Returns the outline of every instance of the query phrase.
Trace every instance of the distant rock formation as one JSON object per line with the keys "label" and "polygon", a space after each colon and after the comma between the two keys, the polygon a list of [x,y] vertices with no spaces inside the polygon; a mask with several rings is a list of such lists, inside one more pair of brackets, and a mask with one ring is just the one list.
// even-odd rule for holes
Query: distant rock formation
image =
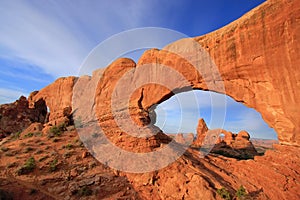
{"label": "distant rock formation", "polygon": [[0,139],[10,134],[19,132],[28,127],[31,123],[36,122],[44,123],[46,119],[47,112],[47,108],[44,101],[43,100],[39,100],[33,103],[32,108],[29,108],[29,103],[25,96],[21,96],[20,99],[13,103],[0,105]]}
{"label": "distant rock formation", "polygon": [[[255,148],[251,142],[250,140],[250,136],[248,132],[244,130],[241,131],[237,134],[221,129],[217,129],[219,133],[219,137],[214,141],[211,141],[212,145],[214,145],[214,146],[211,150],[212,153],[216,153],[231,157],[239,158],[243,159],[254,158],[254,156],[258,154]],[[204,119],[200,118],[198,123],[197,130],[197,136],[193,144],[193,146],[197,147],[201,147],[204,142],[206,138],[208,133],[208,129]],[[221,137],[221,134],[224,134],[224,137]]]}
{"label": "distant rock formation", "polygon": [[198,122],[196,134],[196,138],[194,142],[194,145],[197,146],[201,146],[201,145],[203,142],[205,138],[206,134],[208,130],[208,128],[203,118],[200,118]]}

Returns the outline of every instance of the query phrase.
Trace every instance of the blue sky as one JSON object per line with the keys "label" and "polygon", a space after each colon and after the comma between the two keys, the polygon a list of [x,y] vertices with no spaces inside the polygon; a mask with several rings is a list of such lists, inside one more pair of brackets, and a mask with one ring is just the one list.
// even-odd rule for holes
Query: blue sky
{"label": "blue sky", "polygon": [[207,91],[193,90],[194,91],[185,92],[174,95],[169,99],[158,105],[156,109],[157,117],[156,125],[160,127],[165,133],[196,133],[196,130],[199,118],[203,118],[205,121],[209,129],[223,128],[237,134],[240,130],[245,130],[249,132],[252,138],[277,139],[277,135],[272,128],[269,128],[267,124],[263,120],[258,112],[253,109],[247,107],[241,103],[237,102],[230,97],[225,95]]}
{"label": "blue sky", "polygon": [[154,0],[150,1],[134,0],[114,0],[110,1],[98,0],[50,0],[41,1],[37,0],[1,0],[0,6],[0,103],[12,102],[21,95],[27,96],[32,91],[41,89],[61,76],[78,75],[81,64],[88,54],[96,45],[115,34],[134,28],[151,27],[159,27],[171,29],[182,33],[190,37],[197,36],[213,31],[229,23],[263,2],[263,0],[213,0],[209,1],[183,0],[170,1],[166,0]]}

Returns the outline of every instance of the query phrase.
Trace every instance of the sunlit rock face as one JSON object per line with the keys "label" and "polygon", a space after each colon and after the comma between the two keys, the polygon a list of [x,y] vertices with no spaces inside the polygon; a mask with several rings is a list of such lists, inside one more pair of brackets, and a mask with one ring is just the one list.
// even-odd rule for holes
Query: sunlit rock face
{"label": "sunlit rock face", "polygon": [[[299,111],[300,99],[298,93],[300,74],[298,68],[300,61],[298,54],[300,47],[299,37],[300,33],[299,22],[299,1],[273,0],[265,3],[234,22],[212,33],[194,38],[194,40],[206,50],[218,69],[225,87],[225,92],[235,100],[255,109],[262,114],[263,119],[277,132],[280,144],[300,145],[299,126],[300,122]],[[104,77],[98,84],[96,93],[111,95],[114,87],[103,88],[108,81],[115,82],[123,76],[125,72],[132,70],[134,79],[130,84],[121,86],[125,91],[134,84],[147,78],[148,74],[136,73],[136,69],[146,64],[153,63],[164,65],[179,72],[189,83],[179,80],[174,81],[174,76],[164,76],[165,82],[174,82],[175,87],[180,91],[189,86],[195,89],[202,89],[207,90],[211,80],[207,77],[212,76],[210,69],[203,69],[200,74],[190,62],[178,55],[167,50],[152,49],[145,52],[136,65],[133,61],[118,60],[105,70]],[[54,121],[65,117],[63,110],[71,106],[72,90],[77,79],[73,77],[59,79],[29,98],[30,104],[44,98],[51,112],[49,120]],[[167,88],[157,84],[148,84],[136,89],[130,100],[132,118],[140,125],[149,124],[151,120],[148,113],[151,111],[151,107],[171,97],[173,93]],[[174,49],[181,49],[187,45],[186,39],[169,45]],[[99,113],[103,104],[100,100],[104,97],[99,95],[95,98]],[[153,68],[151,73],[157,76],[161,74],[158,68]],[[223,93],[216,86],[215,91]]]}
{"label": "sunlit rock face", "polygon": [[76,82],[77,78],[75,77],[64,77],[56,80],[56,81],[44,88],[39,91],[32,92],[28,98],[29,104],[31,108],[35,107],[35,102],[43,100],[50,112],[47,121],[51,125],[58,125],[64,123],[69,123],[69,118],[71,114],[72,110],[72,103],[73,87]]}
{"label": "sunlit rock face", "polygon": [[[263,119],[277,132],[280,143],[285,144],[296,145],[300,145],[299,124],[300,124],[299,109],[300,98],[297,92],[299,87],[300,73],[298,69],[300,62],[298,54],[300,48],[299,7],[299,1],[284,1],[273,0],[266,3],[227,26],[207,35],[194,38],[209,54],[218,68],[225,86],[226,93],[237,101],[255,109],[262,114]],[[160,64],[172,67],[185,76],[186,79],[190,81],[191,85],[194,89],[207,89],[208,80],[204,81],[206,75],[206,71],[202,72],[202,77],[190,64],[180,57],[166,51],[152,50],[148,50],[139,60],[138,65],[156,62]],[[144,88],[144,96],[150,98],[144,98],[142,104],[145,109],[152,105],[163,101],[170,96],[170,91],[164,88],[151,86]],[[184,44],[178,42],[178,46],[184,46]]]}

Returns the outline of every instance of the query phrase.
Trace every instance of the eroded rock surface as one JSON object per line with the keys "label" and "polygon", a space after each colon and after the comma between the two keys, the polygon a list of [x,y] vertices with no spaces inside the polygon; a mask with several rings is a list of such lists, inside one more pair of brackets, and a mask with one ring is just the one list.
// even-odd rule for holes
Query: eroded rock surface
{"label": "eroded rock surface", "polygon": [[[184,53],[184,48],[189,44],[190,40],[183,40],[171,44],[163,50],[153,49],[145,52],[136,65],[133,61],[118,60],[105,70],[103,78],[99,84],[95,93],[99,94],[106,93],[107,97],[105,100],[101,95],[96,95],[96,106],[100,116],[102,107],[110,104],[109,99],[116,84],[125,73],[132,73],[132,79],[131,84],[121,86],[120,90],[132,92],[132,87],[144,81],[149,81],[154,77],[165,78],[164,82],[171,82],[175,89],[182,90],[189,85],[194,89],[202,89],[207,90],[214,82],[223,81],[226,93],[237,101],[255,109],[262,114],[263,119],[278,132],[279,141],[283,144],[299,145],[300,139],[298,134],[300,121],[299,114],[299,96],[296,91],[299,87],[300,73],[298,69],[300,62],[298,54],[300,47],[299,2],[286,0],[270,0],[225,27],[206,35],[193,38],[208,54],[210,59],[206,57],[198,61],[209,67],[215,64],[220,74],[221,80],[213,80],[210,68],[202,68],[200,74],[194,66],[176,53]],[[76,81],[76,77],[60,78],[59,80],[29,97],[30,104],[44,98],[51,112],[49,122],[64,117],[63,109],[70,107],[72,99],[72,90]],[[136,123],[143,125],[149,123],[151,107],[171,97],[173,93],[168,89],[160,85],[148,85],[137,88],[132,94],[130,101],[131,114]],[[161,68],[152,68],[151,77],[137,73],[137,69],[151,63],[163,65],[176,70],[184,79],[175,79],[170,76],[161,77]],[[223,92],[218,85],[212,88],[219,92]],[[178,49],[175,53],[169,49]],[[102,99],[107,101],[102,103]]]}
{"label": "eroded rock surface", "polygon": [[[298,68],[300,61],[298,54],[300,48],[299,44],[300,32],[299,24],[300,10],[298,1],[276,0],[272,0],[263,4],[227,26],[209,34],[194,38],[209,54],[220,74],[221,80],[212,80],[213,75],[211,70],[212,63],[205,57],[199,60],[200,63],[204,64],[200,74],[191,63],[174,53],[167,50],[170,49],[177,49],[177,52],[185,51],[188,40],[184,40],[173,43],[170,47],[163,50],[152,49],[145,52],[140,59],[137,67],[152,63],[163,65],[176,70],[191,84],[187,85],[182,81],[173,84],[182,91],[185,87],[190,86],[195,89],[202,89],[206,90],[213,86],[214,91],[223,92],[216,84],[220,81],[224,83],[226,94],[230,96],[237,101],[255,109],[262,114],[263,119],[278,132],[279,141],[283,144],[299,145],[300,139],[298,134],[300,121],[299,114],[299,96],[296,91],[299,89],[300,72]],[[140,103],[145,110],[149,110],[151,106],[161,102],[173,95],[171,91],[158,85],[143,86],[139,91],[139,95],[143,92],[144,99]],[[166,82],[171,82],[174,77],[170,76],[165,76]],[[155,72],[151,72],[154,76],[162,72],[158,70]]]}
{"label": "eroded rock surface", "polygon": [[210,138],[210,133],[204,120],[204,119],[200,118],[198,123],[197,130],[197,136],[192,146],[200,148],[209,144],[212,148],[210,152],[220,154],[226,156],[242,159],[246,159],[253,158],[258,154],[255,148],[250,140],[250,136],[248,132],[244,130],[241,131],[237,134],[221,129],[216,129],[217,134]]}
{"label": "eroded rock surface", "polygon": [[29,104],[30,107],[34,107],[35,103],[42,100],[45,101],[47,108],[50,113],[49,118],[49,123],[52,125],[58,125],[64,123],[69,123],[69,118],[71,114],[72,110],[72,102],[73,88],[75,83],[77,79],[76,77],[69,77],[65,78],[60,78],[58,79],[53,83],[44,88],[39,91],[32,92],[28,98]]}
{"label": "eroded rock surface", "polygon": [[20,99],[13,103],[9,104],[4,104],[0,106],[0,139],[4,137],[13,133],[21,132],[22,131],[30,125],[31,123],[36,122],[44,123],[45,119],[46,119],[47,109],[44,102],[42,100],[40,101],[36,101],[33,106],[33,108],[29,108],[29,103],[28,101],[25,97],[21,96]]}
{"label": "eroded rock surface", "polygon": [[[299,107],[300,99],[297,93],[299,86],[300,75],[299,38],[300,1],[292,0],[269,0],[236,21],[221,29],[209,34],[195,38],[178,41],[161,50],[154,49],[146,51],[136,65],[131,59],[119,59],[114,62],[103,72],[103,76],[97,83],[93,97],[96,119],[110,141],[115,145],[128,151],[143,153],[158,150],[171,139],[158,130],[156,135],[151,135],[147,128],[153,128],[155,117],[152,112],[155,105],[171,97],[175,91],[184,91],[188,88],[206,90],[211,89],[217,92],[223,92],[221,81],[223,81],[226,94],[261,113],[265,121],[277,131],[280,143],[289,145],[277,145],[274,151],[267,151],[264,157],[256,157],[252,160],[246,160],[240,161],[216,155],[207,156],[201,159],[197,151],[190,149],[177,160],[166,167],[150,173],[136,174],[125,173],[116,171],[117,175],[121,174],[125,176],[140,196],[144,199],[212,199],[218,198],[216,190],[224,186],[233,197],[240,185],[244,186],[251,197],[259,199],[299,199],[300,176],[299,163],[300,128]],[[49,123],[56,125],[69,119],[72,110],[72,100],[73,90],[77,77],[60,78],[52,84],[37,92],[32,93],[29,98],[29,104],[32,108],[38,102],[45,101],[50,111]],[[75,167],[61,161],[60,167],[70,170],[68,175],[62,176],[62,171],[57,171],[55,182],[48,185],[45,194],[53,193],[55,197],[64,197],[72,195],[66,193],[77,185],[67,185],[65,180],[60,177],[75,178],[88,168],[80,164],[81,153],[74,152],[75,155],[64,155],[60,144],[60,148],[51,148],[57,157],[72,156],[72,160],[77,162],[76,170],[71,170]],[[185,54],[191,41],[200,45],[203,58],[197,61],[204,64],[200,74],[192,63],[170,50],[171,48]],[[22,159],[22,163],[9,156],[20,151],[19,146],[13,141],[8,141],[6,153],[2,152],[0,156],[16,163],[19,167],[27,158]],[[233,141],[240,147],[249,136],[243,131],[240,135],[225,134],[224,143],[229,143]],[[115,120],[115,115],[121,120],[131,119],[139,128],[135,131],[127,122],[121,128]],[[14,165],[10,169],[1,162],[1,176],[7,178],[7,172],[13,171]],[[171,89],[158,84],[152,84],[144,85],[145,81],[148,83],[154,80],[173,85]],[[36,175],[43,174],[45,180],[50,180],[42,168],[35,171]],[[214,66],[218,69],[220,76],[211,73]],[[26,176],[27,182],[34,182],[34,177]],[[84,77],[87,84],[94,78]],[[168,76],[168,70],[179,72]],[[129,108],[129,116],[124,112],[124,108]],[[130,164],[131,160],[125,160],[124,165]],[[92,129],[85,134],[95,134]],[[159,67],[160,65],[168,66],[168,69]],[[110,109],[115,102],[114,112]],[[101,152],[106,155],[112,152]],[[81,184],[82,180],[80,176],[78,180]],[[142,67],[148,64],[153,64],[146,67]],[[51,141],[46,140],[49,146]],[[38,159],[43,158],[37,154]]]}

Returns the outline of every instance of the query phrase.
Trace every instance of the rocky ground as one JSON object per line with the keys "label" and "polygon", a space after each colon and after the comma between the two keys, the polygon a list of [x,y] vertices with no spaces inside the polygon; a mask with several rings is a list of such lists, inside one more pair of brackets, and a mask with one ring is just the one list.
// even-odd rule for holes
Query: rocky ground
{"label": "rocky ground", "polygon": [[5,191],[7,198],[12,197],[14,199],[140,199],[139,196],[125,177],[118,176],[112,170],[100,163],[87,153],[86,149],[80,141],[75,130],[71,130],[53,134],[44,134],[41,132],[33,132],[16,134],[6,138],[0,142],[0,180],[0,196],[2,200]]}
{"label": "rocky ground", "polygon": [[[274,150],[266,152],[265,156],[257,156],[252,160],[241,160],[225,157],[214,153],[199,159],[199,150],[190,149],[176,161],[165,168],[154,172],[141,174],[132,174],[115,171],[100,163],[89,154],[81,142],[72,126],[62,128],[59,132],[53,130],[46,134],[39,131],[26,133],[14,134],[2,140],[0,144],[1,148],[0,153],[0,187],[1,195],[7,197],[3,199],[222,199],[220,195],[229,195],[230,199],[237,198],[237,193],[242,186],[245,190],[243,196],[247,199],[296,199],[300,197],[299,189],[300,185],[299,157],[297,153],[298,148],[279,145],[275,146]],[[284,159],[285,165],[277,165]],[[288,150],[288,154],[280,154]]]}

